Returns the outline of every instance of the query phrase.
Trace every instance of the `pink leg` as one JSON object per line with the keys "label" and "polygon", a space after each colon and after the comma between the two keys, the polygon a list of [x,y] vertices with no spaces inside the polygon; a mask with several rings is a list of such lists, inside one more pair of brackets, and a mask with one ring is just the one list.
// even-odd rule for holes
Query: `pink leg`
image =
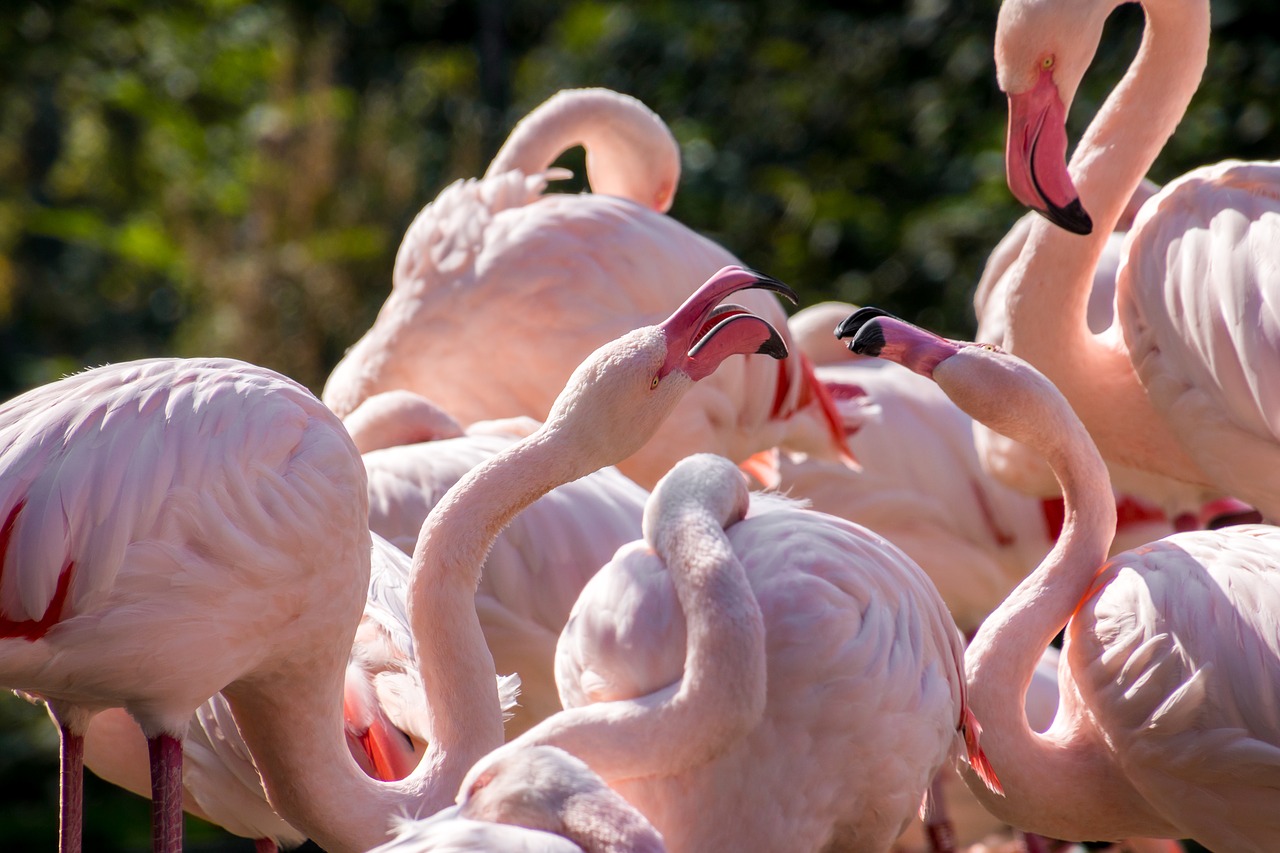
{"label": "pink leg", "polygon": [[60,783],[60,853],[79,853],[82,846],[83,804],[83,765],[84,743],[83,735],[74,733],[66,726],[60,726],[61,760]]}
{"label": "pink leg", "polygon": [[149,739],[150,768],[152,784],[152,836],[154,853],[182,853],[183,820],[182,799],[182,744],[177,738],[164,733]]}
{"label": "pink leg", "polygon": [[950,770],[940,770],[931,782],[928,795],[929,805],[924,820],[924,826],[931,853],[956,853],[956,841],[955,830],[945,807],[943,789],[942,773]]}

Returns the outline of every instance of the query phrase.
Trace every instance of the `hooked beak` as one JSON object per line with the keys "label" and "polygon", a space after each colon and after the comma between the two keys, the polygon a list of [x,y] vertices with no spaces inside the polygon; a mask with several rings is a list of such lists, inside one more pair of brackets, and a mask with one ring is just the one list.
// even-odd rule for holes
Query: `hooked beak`
{"label": "hooked beak", "polygon": [[1050,72],[1043,71],[1036,86],[1025,92],[1009,95],[1009,121],[1006,148],[1006,173],[1010,190],[1019,201],[1043,215],[1056,225],[1076,234],[1090,234],[1093,222],[1081,203],[1066,166],[1067,137],[1065,127],[1066,111]]}
{"label": "hooked beak", "polygon": [[779,333],[768,322],[738,305],[720,305],[721,300],[733,293],[747,289],[763,289],[779,293],[795,303],[799,299],[791,288],[771,277],[735,266],[727,266],[716,273],[693,294],[659,327],[668,340],[669,352],[662,369],[662,375],[680,367],[696,381],[713,372],[724,359],[733,354],[764,354],[776,359],[786,358],[788,351]]}
{"label": "hooked beak", "polygon": [[864,307],[853,313],[838,325],[835,332],[838,339],[849,339],[848,347],[851,352],[896,362],[930,379],[937,365],[959,351],[961,344],[941,337],[917,327],[874,307]]}

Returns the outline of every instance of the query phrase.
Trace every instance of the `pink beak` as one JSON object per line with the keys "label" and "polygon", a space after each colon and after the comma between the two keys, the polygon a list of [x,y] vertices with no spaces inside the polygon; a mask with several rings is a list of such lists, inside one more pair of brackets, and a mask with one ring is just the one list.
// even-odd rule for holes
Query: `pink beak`
{"label": "pink beak", "polygon": [[786,347],[780,335],[768,322],[737,305],[719,305],[720,301],[734,292],[751,288],[771,290],[796,302],[797,296],[789,287],[767,276],[735,266],[727,266],[716,273],[693,294],[660,327],[668,340],[669,354],[659,375],[664,375],[679,367],[696,381],[711,374],[726,357],[735,354],[764,354],[780,359],[787,356]]}
{"label": "pink beak", "polygon": [[1009,120],[1006,150],[1006,168],[1009,187],[1019,201],[1042,214],[1056,225],[1076,234],[1089,234],[1092,229],[1091,219],[1083,207],[1066,167],[1067,138],[1065,128],[1066,111],[1049,71],[1042,71],[1037,86],[1025,92],[1009,95]]}

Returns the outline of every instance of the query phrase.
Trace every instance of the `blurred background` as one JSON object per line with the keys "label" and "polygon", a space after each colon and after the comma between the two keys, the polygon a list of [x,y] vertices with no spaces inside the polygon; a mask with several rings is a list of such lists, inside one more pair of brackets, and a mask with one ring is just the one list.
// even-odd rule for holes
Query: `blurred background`
{"label": "blurred background", "polygon": [[[480,175],[516,120],[561,88],[602,85],[640,98],[668,122],[682,146],[684,173],[671,215],[797,289],[805,305],[831,297],[880,306],[955,337],[974,331],[970,298],[988,253],[1020,213],[1004,184],[1005,100],[995,86],[992,48],[997,3],[954,0],[862,0],[858,4],[805,2],[553,2],[542,0],[268,2],[103,0],[48,4],[9,0],[0,13],[0,400],[89,365],[157,355],[230,355],[281,370],[318,391],[342,352],[367,329],[389,289],[393,256],[412,216],[452,180]],[[1213,0],[1214,41],[1202,89],[1150,177],[1162,183],[1197,165],[1230,157],[1267,159],[1280,152],[1275,126],[1280,77],[1280,13],[1263,0]],[[9,850],[53,849],[56,842],[56,735],[42,709],[0,695],[0,832]],[[1141,36],[1142,10],[1128,4],[1117,10],[1073,107],[1069,131],[1075,141],[1129,61]],[[89,778],[86,850],[132,851],[150,848],[147,803]],[[190,850],[252,850],[251,843],[190,820]],[[561,161],[580,177],[555,188],[582,189],[579,151]]]}

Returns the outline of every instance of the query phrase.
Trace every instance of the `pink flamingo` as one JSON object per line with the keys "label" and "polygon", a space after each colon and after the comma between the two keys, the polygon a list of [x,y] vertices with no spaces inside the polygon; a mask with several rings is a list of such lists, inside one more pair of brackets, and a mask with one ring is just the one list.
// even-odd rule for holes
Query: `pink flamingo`
{"label": "pink flamingo", "polygon": [[[1262,519],[1251,508],[1231,498],[1211,497],[1212,490],[1124,465],[1108,464],[1116,491],[1157,503],[1180,531]],[[1040,217],[1031,212],[1018,221],[992,252],[974,295],[974,308],[979,321],[976,341],[1003,344],[1007,330],[1006,301],[1015,280],[1007,274],[1024,249],[1034,224]],[[1112,324],[1117,273],[1124,253],[1125,239],[1141,206],[1159,191],[1159,187],[1145,178],[1131,197],[1109,237],[1095,267],[1085,320],[1092,334],[1101,334]],[[1059,489],[1050,469],[1037,454],[999,434],[977,424],[974,435],[985,468],[1002,481],[1027,494],[1056,498]]]}
{"label": "pink flamingo", "polygon": [[[555,643],[584,584],[620,547],[638,538],[647,491],[610,466],[556,488],[530,505],[505,529],[486,558],[474,603],[486,640],[499,671],[520,673],[520,701],[505,729],[508,739],[561,708],[555,684],[554,665]],[[471,468],[518,440],[516,435],[491,422],[481,422],[451,437],[378,449],[363,455],[369,479],[370,528],[411,553],[422,522],[448,489]],[[400,425],[416,420],[423,427],[414,433],[421,438],[439,418],[424,407],[435,407],[418,397],[414,413],[398,405],[394,416]],[[359,412],[384,395],[376,395],[359,408]],[[388,435],[392,427],[377,427],[378,431]],[[477,428],[494,430],[493,434],[477,433]]]}
{"label": "pink flamingo", "polygon": [[[918,810],[933,774],[961,748],[980,765],[976,724],[964,703],[962,639],[937,592],[922,571],[887,541],[849,522],[811,511],[781,497],[749,493],[741,473],[723,457],[700,453],[677,464],[656,487],[645,513],[645,539],[624,548],[588,582],[559,641],[556,676],[566,708],[494,753],[533,744],[557,745],[577,755],[654,823],[673,852],[718,849],[805,850],[833,849],[886,850]],[[748,701],[732,694],[698,702],[688,695],[722,682],[718,663],[711,673],[689,662],[699,644],[707,642],[706,619],[730,625],[744,621],[717,596],[696,607],[683,601],[680,576],[723,566],[743,573],[762,612],[767,691],[762,718],[733,738],[712,740],[718,723]],[[731,643],[722,656],[742,655],[746,642]],[[876,767],[874,774],[848,772],[851,766]]]}
{"label": "pink flamingo", "polygon": [[396,837],[370,853],[493,853],[666,853],[662,838],[642,814],[611,789],[582,761],[562,750],[547,746],[535,746],[509,753],[492,762],[482,762],[482,773],[472,769],[459,795],[458,804],[424,820],[403,822]]}
{"label": "pink flamingo", "polygon": [[[1062,485],[1068,511],[1063,534],[1054,550],[982,625],[967,654],[970,701],[987,726],[983,746],[1005,786],[1005,796],[991,796],[975,777],[966,781],[988,809],[1012,825],[1055,838],[1117,839],[1125,837],[1192,838],[1213,850],[1270,851],[1280,846],[1280,816],[1273,807],[1280,792],[1280,715],[1273,697],[1280,684],[1280,637],[1274,613],[1280,612],[1280,530],[1263,524],[1181,533],[1106,559],[1116,517],[1104,463],[1083,426],[1061,393],[1030,365],[992,346],[947,341],[873,309],[862,309],[836,329],[856,351],[901,363],[933,380],[976,419],[1036,449],[1049,461]],[[1052,725],[1042,734],[1029,728],[1022,699],[1040,653],[1063,625],[1067,629],[1063,663],[1058,670],[1061,704]]]}
{"label": "pink flamingo", "polygon": [[[392,290],[373,325],[337,365],[326,384],[322,399],[344,418],[368,396],[397,388],[416,391],[465,423],[519,414],[543,419],[572,368],[597,346],[626,330],[664,318],[710,273],[737,260],[724,249],[665,215],[679,177],[679,148],[661,119],[635,99],[602,88],[559,92],[521,121],[482,179],[455,182],[423,209],[407,231],[396,259]],[[697,450],[714,451],[738,460],[779,443],[837,457],[844,451],[820,388],[811,381],[803,359],[746,358],[728,365],[689,394],[652,442],[618,467],[648,489],[678,458]],[[550,167],[556,156],[577,144],[586,147],[591,194],[543,193],[548,180],[562,175]],[[785,313],[773,293],[743,294],[743,305],[776,326],[786,341]],[[474,329],[504,327],[519,317],[522,334],[490,337],[483,351],[468,344]]]}
{"label": "pink flamingo", "polygon": [[[850,354],[831,332],[855,308],[847,303],[830,302],[805,308],[790,318],[795,345],[810,350],[817,378],[828,386],[844,422],[850,452],[862,461],[861,470],[800,454],[778,453],[772,480],[777,489],[808,502],[815,509],[861,524],[893,542],[928,573],[962,631],[968,636],[1052,547],[1057,537],[1060,502],[1030,497],[1004,484],[984,470],[976,438],[977,425],[933,383],[896,364]],[[1117,495],[1125,520],[1118,528],[1115,548],[1120,551],[1173,531],[1156,507]]]}
{"label": "pink flamingo", "polygon": [[413,773],[397,783],[372,781],[352,758],[342,737],[341,687],[369,578],[370,552],[364,470],[354,444],[336,417],[300,386],[268,371],[228,360],[155,360],[99,368],[27,393],[0,408],[0,510],[6,519],[0,529],[0,683],[46,700],[64,732],[64,841],[78,842],[79,739],[96,710],[124,706],[152,742],[156,849],[176,852],[181,846],[181,737],[195,708],[221,689],[277,812],[327,850],[365,850],[385,840],[386,820],[396,810],[434,811],[444,806],[473,762],[503,740],[493,663],[475,617],[474,590],[484,555],[505,523],[542,492],[629,455],[646,441],[687,390],[735,352],[786,355],[780,338],[766,321],[735,306],[716,306],[728,294],[759,285],[795,296],[777,282],[731,267],[713,277],[661,325],[642,328],[602,347],[574,373],[543,428],[472,471],[448,493],[424,523],[414,557],[407,607],[423,684],[448,683],[428,708],[433,740]]}
{"label": "pink flamingo", "polygon": [[[1113,224],[1180,119],[1201,78],[1209,45],[1209,0],[1143,0],[1147,26],[1138,55],[1081,140],[1068,171],[1063,164],[1066,147],[1065,117],[1077,86],[1095,52],[1105,20],[1119,0],[1062,3],[1006,0],[1001,7],[996,34],[997,78],[1009,96],[1008,179],[1015,196],[1075,234],[1038,221],[1031,226],[1025,249],[1009,271],[1007,348],[1034,363],[1065,393],[1108,460],[1171,478],[1213,493],[1234,495],[1270,518],[1280,517],[1280,482],[1262,474],[1280,464],[1276,370],[1280,322],[1272,308],[1280,298],[1273,271],[1280,238],[1279,165],[1229,161],[1198,169],[1174,181],[1141,206],[1125,243],[1116,286],[1114,324],[1097,335],[1084,322],[1090,280]],[[1091,232],[1086,206],[1093,212],[1098,227]]]}
{"label": "pink flamingo", "polygon": [[[372,547],[369,592],[346,670],[343,691],[344,728],[349,752],[370,777],[391,782],[410,774],[431,741],[427,699],[433,687],[422,685],[406,607],[411,562],[406,554],[375,534]],[[295,847],[306,839],[271,808],[252,758],[234,722],[227,699],[219,692],[197,709],[189,724],[183,746],[183,809],[238,836],[255,839],[258,851]],[[149,795],[147,741],[135,721],[121,709],[111,707],[94,716],[84,737],[84,764],[103,779],[145,797]],[[516,704],[519,680],[514,676],[498,677],[498,689],[505,720]]]}

